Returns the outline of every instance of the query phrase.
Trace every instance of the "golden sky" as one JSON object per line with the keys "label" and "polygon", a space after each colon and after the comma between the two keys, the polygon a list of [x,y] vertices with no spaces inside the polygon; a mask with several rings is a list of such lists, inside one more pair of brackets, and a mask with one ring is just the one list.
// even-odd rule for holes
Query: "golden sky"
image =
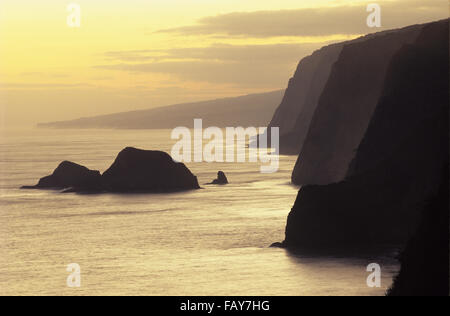
{"label": "golden sky", "polygon": [[[366,5],[375,1],[319,0],[75,0],[1,0],[0,5],[0,117],[9,125],[23,125],[153,107],[157,106],[281,89],[285,88],[300,59],[328,43],[345,40],[380,30],[368,28],[366,24]],[[383,29],[430,21],[448,17],[448,0],[385,0],[376,2],[381,5]],[[72,28],[67,25],[67,5],[72,2],[81,6],[81,28]]]}

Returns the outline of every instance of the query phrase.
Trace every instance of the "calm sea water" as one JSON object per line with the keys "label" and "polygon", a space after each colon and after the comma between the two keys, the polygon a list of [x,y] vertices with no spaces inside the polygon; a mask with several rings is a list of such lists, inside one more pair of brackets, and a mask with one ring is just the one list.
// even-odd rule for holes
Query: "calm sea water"
{"label": "calm sea water", "polygon": [[[287,216],[299,190],[288,182],[296,157],[281,156],[280,172],[268,175],[259,173],[259,164],[207,164],[187,164],[203,184],[214,179],[218,170],[224,170],[232,184],[225,186],[204,186],[203,190],[172,194],[91,195],[61,194],[51,191],[19,190],[20,185],[34,185],[40,177],[50,174],[62,160],[70,160],[103,172],[110,166],[119,151],[127,146],[170,152],[173,143],[170,139],[170,131],[126,131],[94,130],[71,131],[31,129],[0,131],[0,295],[253,295],[383,295],[397,269],[395,261],[389,258],[358,258],[294,255],[284,250],[267,248],[271,243],[283,240]],[[382,265],[382,288],[373,289],[366,286],[366,266],[374,261]],[[75,262],[81,266],[81,288],[67,288],[67,265]]]}

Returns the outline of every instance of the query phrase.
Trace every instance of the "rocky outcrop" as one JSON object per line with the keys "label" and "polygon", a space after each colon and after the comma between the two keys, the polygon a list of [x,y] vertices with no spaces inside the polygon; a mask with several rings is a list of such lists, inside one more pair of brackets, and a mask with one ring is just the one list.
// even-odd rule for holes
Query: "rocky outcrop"
{"label": "rocky outcrop", "polygon": [[216,179],[209,184],[218,185],[225,185],[229,183],[227,178],[224,172],[223,171],[219,171]]}
{"label": "rocky outcrop", "polygon": [[141,191],[148,192],[161,192],[197,189],[199,188],[198,180],[184,164],[174,162],[170,156],[166,153],[158,151],[147,151],[129,147],[121,151],[112,165],[102,176],[104,186],[107,191],[114,192],[137,192]]}
{"label": "rocky outcrop", "polygon": [[69,161],[64,161],[56,168],[52,175],[41,178],[37,185],[33,186],[24,186],[23,189],[58,189],[60,190],[68,188],[84,188],[88,190],[97,190],[101,188],[102,184],[102,180],[100,172],[91,170],[85,167]]}
{"label": "rocky outcrop", "polygon": [[142,192],[167,192],[199,189],[197,178],[191,172],[184,164],[174,162],[170,156],[166,153],[158,151],[147,151],[134,148],[127,148],[120,152],[112,166],[102,175],[97,171],[93,171],[71,162],[62,162],[52,175],[41,179],[36,186],[29,187],[25,186],[24,189],[53,189],[64,190],[64,192],[121,192],[125,193]]}
{"label": "rocky outcrop", "polygon": [[[437,194],[442,174],[448,164],[448,152],[449,148],[448,129],[449,110],[448,99],[448,47],[449,41],[448,20],[426,25],[412,44],[406,44],[391,58],[385,78],[380,100],[377,104],[368,124],[368,129],[352,163],[352,170],[344,181],[332,184],[304,186],[300,191],[294,206],[288,218],[284,246],[292,248],[327,248],[340,246],[361,245],[365,247],[387,243],[404,243],[415,230],[425,201]],[[352,121],[340,115],[336,115],[334,126]],[[353,77],[354,73],[348,73],[346,77]],[[366,69],[372,69],[372,65],[366,65]],[[339,150],[333,146],[330,152]],[[361,93],[355,90],[356,98]],[[355,70],[350,67],[350,72]]]}

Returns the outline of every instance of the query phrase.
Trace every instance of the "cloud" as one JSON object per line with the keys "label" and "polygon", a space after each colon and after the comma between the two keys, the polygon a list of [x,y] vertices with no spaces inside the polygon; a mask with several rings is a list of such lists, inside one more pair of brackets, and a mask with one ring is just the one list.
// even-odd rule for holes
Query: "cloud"
{"label": "cloud", "polygon": [[183,80],[217,83],[227,83],[236,85],[278,87],[285,84],[300,59],[323,44],[278,44],[256,45],[240,45],[218,44],[207,47],[181,48],[170,49],[165,51],[153,50],[107,52],[105,55],[109,58],[115,58],[118,64],[96,66],[96,68],[134,72],[171,74]]}
{"label": "cloud", "polygon": [[163,60],[208,60],[241,62],[258,61],[273,61],[276,59],[287,61],[298,61],[299,56],[305,55],[322,44],[312,43],[305,43],[303,44],[276,44],[254,45],[241,45],[217,44],[207,47],[194,47],[176,48],[164,50],[150,50],[128,51],[114,51],[106,52],[105,55],[108,59],[126,62],[159,62]]}
{"label": "cloud", "polygon": [[[104,55],[107,59],[124,61],[131,62],[139,62],[152,60],[156,61],[162,58],[164,55],[163,51],[157,50],[134,50],[130,51],[116,51],[106,52]],[[163,56],[157,56],[162,55]]]}
{"label": "cloud", "polygon": [[63,89],[80,88],[84,88],[93,87],[93,85],[85,83],[64,84],[62,83],[0,83],[0,90],[15,89]]}
{"label": "cloud", "polygon": [[37,77],[37,76],[41,78],[43,77],[52,78],[67,78],[71,76],[69,74],[61,73],[56,73],[38,72],[23,72],[19,75],[26,77]]}
{"label": "cloud", "polygon": [[[136,73],[154,73],[170,75],[174,79],[195,82],[225,84],[247,88],[282,88],[294,71],[297,64],[302,58],[328,43],[282,44],[246,45],[216,44],[206,47],[190,47],[166,49],[149,49],[105,52],[104,56],[111,64],[95,66],[95,68]],[[238,12],[202,18],[194,25],[163,30],[159,33],[175,33],[181,35],[197,35],[218,38],[222,37],[257,38],[294,36],[322,36],[326,39],[330,39],[335,35],[345,35],[349,37],[380,31],[380,29],[368,28],[366,22],[367,16],[366,5],[370,1],[357,5],[274,11]],[[383,29],[387,29],[440,19],[447,18],[448,6],[447,0],[386,0],[377,2],[381,5]]]}
{"label": "cloud", "polygon": [[134,64],[119,64],[99,67],[105,69],[126,71],[133,72],[160,73],[175,75],[178,79],[192,81],[215,83],[228,83],[247,87],[252,86],[264,87],[283,86],[286,82],[293,70],[292,64],[278,64],[270,63],[266,65],[253,63],[249,64],[243,63],[226,63],[207,61],[197,61],[187,62],[167,62]]}
{"label": "cloud", "polygon": [[[237,37],[251,37],[258,38],[288,36],[323,36],[341,34],[364,34],[374,32],[374,29],[368,28],[366,22],[367,15],[366,7],[371,1],[358,5],[300,9],[294,10],[244,12],[237,12],[201,18],[194,25],[160,30],[156,33],[173,33],[181,35],[221,35]],[[376,1],[381,5],[383,29],[393,28],[440,19],[448,18],[448,0],[398,0],[396,1]]]}

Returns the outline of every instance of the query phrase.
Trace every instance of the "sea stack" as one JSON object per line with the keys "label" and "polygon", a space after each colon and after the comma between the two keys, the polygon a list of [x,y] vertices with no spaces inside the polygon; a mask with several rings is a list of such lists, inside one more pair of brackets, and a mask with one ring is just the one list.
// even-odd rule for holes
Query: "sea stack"
{"label": "sea stack", "polygon": [[172,158],[167,153],[159,151],[149,151],[128,147],[121,151],[112,165],[102,176],[104,186],[107,191],[112,192],[164,192],[190,190],[199,189],[197,177],[182,163],[174,162]]}
{"label": "sea stack", "polygon": [[227,178],[224,172],[223,171],[219,171],[216,179],[211,183],[209,184],[220,185],[225,185],[229,183]]}
{"label": "sea stack", "polygon": [[153,193],[181,191],[199,189],[198,180],[183,163],[174,162],[168,154],[160,151],[149,151],[128,147],[121,151],[112,165],[102,176],[99,171],[94,171],[80,165],[66,161],[60,164],[52,175],[42,178],[36,186],[24,186],[23,189],[53,189],[64,190],[64,193],[73,192],[91,193],[102,192],[132,193],[143,192]]}
{"label": "sea stack", "polygon": [[52,175],[47,176],[40,179],[37,185],[33,186],[24,186],[23,189],[56,189],[60,190],[70,188],[76,188],[90,190],[97,190],[101,188],[101,181],[102,181],[100,172],[92,170],[78,164],[68,161],[64,161],[56,168]]}

